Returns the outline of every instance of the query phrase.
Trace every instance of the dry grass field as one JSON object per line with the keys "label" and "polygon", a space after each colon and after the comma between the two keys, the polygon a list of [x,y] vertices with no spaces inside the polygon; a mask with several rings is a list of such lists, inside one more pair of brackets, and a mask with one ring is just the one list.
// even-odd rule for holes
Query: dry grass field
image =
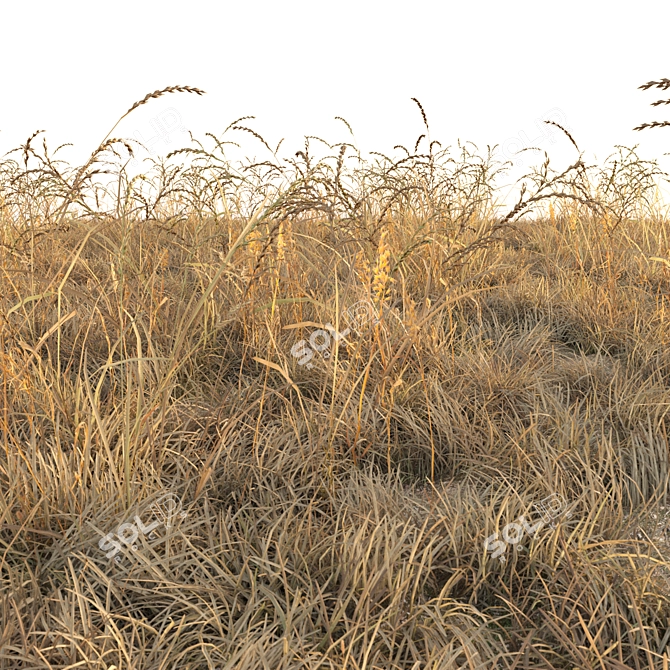
{"label": "dry grass field", "polygon": [[[670,223],[657,199],[658,169],[623,147],[604,166],[584,166],[576,147],[574,165],[557,172],[545,160],[525,179],[517,207],[497,208],[502,167],[470,146],[448,150],[426,137],[395,155],[364,158],[347,142],[330,146],[313,138],[289,160],[271,148],[241,119],[221,137],[210,136],[131,177],[124,167],[131,144],[107,137],[85,166],[74,170],[36,136],[0,162],[0,670],[316,669],[379,670],[668,668],[670,629],[669,457],[670,407]],[[225,158],[226,141],[246,142],[268,158],[234,164]],[[200,93],[197,89],[173,87],[152,94],[129,110],[169,93]]]}

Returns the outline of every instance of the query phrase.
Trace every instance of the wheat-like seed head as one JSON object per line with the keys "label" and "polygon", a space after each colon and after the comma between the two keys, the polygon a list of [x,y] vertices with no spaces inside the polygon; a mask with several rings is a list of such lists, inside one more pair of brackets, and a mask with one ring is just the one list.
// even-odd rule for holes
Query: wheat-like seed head
{"label": "wheat-like seed head", "polygon": [[642,130],[646,128],[650,128],[663,127],[670,126],[670,122],[667,121],[661,122],[654,121],[656,122],[644,123],[639,126],[632,129],[636,131]]}
{"label": "wheat-like seed head", "polygon": [[282,263],[285,259],[286,250],[290,243],[290,221],[286,220],[281,223],[279,227],[279,231],[277,237],[277,242],[276,253],[278,262]]}
{"label": "wheat-like seed head", "polygon": [[[670,88],[670,79],[664,78],[658,81],[650,81],[640,86],[639,89],[646,90],[653,88],[657,88],[661,90],[666,90]],[[662,122],[655,121],[650,123],[644,123],[634,128],[633,130],[638,131],[648,128],[654,128],[670,126],[670,122],[666,121]],[[659,100],[650,104],[656,108],[658,106],[670,104],[670,100]]]}
{"label": "wheat-like seed head", "polygon": [[101,153],[109,148],[113,153],[117,153],[116,152],[113,145],[119,144],[123,145],[128,152],[131,157],[134,156],[134,152],[131,146],[128,141],[120,138],[110,138],[103,143],[97,150],[97,153]]}
{"label": "wheat-like seed head", "polygon": [[574,207],[570,213],[569,222],[571,232],[575,232],[577,225],[577,217],[574,211]]}
{"label": "wheat-like seed head", "polygon": [[580,151],[578,146],[576,142],[572,136],[563,126],[556,122],[549,120],[544,122],[545,124],[552,125],[558,127],[569,139],[575,148]]}
{"label": "wheat-like seed head", "polygon": [[257,259],[261,252],[263,248],[263,246],[260,240],[261,234],[257,227],[247,236],[248,244],[248,249],[250,254],[253,259]]}
{"label": "wheat-like seed head", "polygon": [[391,251],[388,242],[388,229],[384,229],[381,234],[378,249],[378,258],[376,263],[372,285],[372,290],[375,295],[375,299],[378,306],[381,306],[385,297],[388,284],[394,281],[389,274],[390,266],[390,259]]}
{"label": "wheat-like seed head", "polygon": [[662,90],[666,90],[670,88],[670,79],[664,78],[659,81],[651,81],[638,87],[639,89],[646,90],[653,87],[658,88]]}
{"label": "wheat-like seed head", "polygon": [[357,276],[358,276],[360,282],[365,286],[369,286],[371,279],[371,269],[369,261],[367,259],[363,250],[359,250],[356,255],[353,266]]}
{"label": "wheat-like seed head", "polygon": [[414,97],[410,99],[415,102],[419,108],[419,109],[421,113],[424,124],[427,130],[429,131],[429,126],[424,108],[418,99]]}
{"label": "wheat-like seed head", "polygon": [[136,109],[150,101],[150,100],[159,98],[166,94],[176,92],[181,92],[194,93],[200,96],[206,93],[202,90],[195,87],[175,85],[177,86],[170,86],[160,90],[157,90],[152,93],[147,94],[143,99],[134,103],[123,116],[126,116]]}
{"label": "wheat-like seed head", "polygon": [[169,252],[166,248],[162,253],[159,262],[159,264],[161,268],[166,269],[169,265]]}

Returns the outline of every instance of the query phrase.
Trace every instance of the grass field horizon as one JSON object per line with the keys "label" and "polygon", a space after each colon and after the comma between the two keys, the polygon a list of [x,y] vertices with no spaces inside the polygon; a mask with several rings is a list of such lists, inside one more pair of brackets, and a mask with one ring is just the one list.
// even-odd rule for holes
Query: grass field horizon
{"label": "grass field horizon", "polygon": [[[668,438],[670,399],[670,220],[658,190],[668,176],[633,148],[619,147],[603,165],[585,165],[577,138],[553,122],[575,147],[575,162],[557,172],[546,154],[521,182],[517,204],[501,207],[499,185],[506,166],[467,143],[449,150],[433,139],[424,107],[414,100],[425,129],[413,147],[396,147],[399,154],[360,156],[344,118],[345,141],[330,143],[312,136],[294,153],[268,146],[246,117],[161,159],[149,159],[135,175],[127,164],[142,148],[110,131],[83,166],[68,166],[38,133],[0,162],[0,669],[170,670],[326,668],[360,670],[668,668],[670,633],[670,519]],[[232,162],[226,158],[227,142],[263,148],[267,159]],[[148,95],[125,112],[172,94],[203,95],[201,89],[175,85]]]}

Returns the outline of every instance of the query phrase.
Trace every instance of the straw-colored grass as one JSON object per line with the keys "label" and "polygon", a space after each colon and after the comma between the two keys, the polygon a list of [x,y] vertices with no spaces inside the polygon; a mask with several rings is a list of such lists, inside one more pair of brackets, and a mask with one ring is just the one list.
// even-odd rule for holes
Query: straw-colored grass
{"label": "straw-colored grass", "polygon": [[[33,148],[33,137],[16,163],[6,157],[0,169],[0,669],[89,668],[99,670],[304,669],[667,668],[670,637],[670,548],[666,541],[670,391],[670,224],[653,201],[653,169],[631,153],[595,171],[577,162],[566,172],[552,173],[547,162],[527,184],[513,215],[497,215],[490,163],[465,150],[452,161],[422,138],[403,160],[362,161],[348,144],[335,145],[333,156],[317,158],[308,144],[295,159],[233,166],[223,160],[223,140],[177,155],[133,181],[116,162],[111,186],[100,171],[103,149],[78,171]],[[187,515],[108,560],[98,542],[137,514],[148,524],[150,503],[165,492],[180,496]],[[564,496],[569,512],[506,550],[504,563],[490,556],[484,541],[552,494]],[[381,322],[345,336],[301,366],[290,349],[326,324],[343,333],[348,308],[363,299],[375,305]]]}

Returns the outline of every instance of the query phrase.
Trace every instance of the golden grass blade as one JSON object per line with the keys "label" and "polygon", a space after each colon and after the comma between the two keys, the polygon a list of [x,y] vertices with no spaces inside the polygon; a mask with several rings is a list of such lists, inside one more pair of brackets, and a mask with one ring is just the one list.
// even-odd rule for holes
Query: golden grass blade
{"label": "golden grass blade", "polygon": [[299,389],[289,376],[288,372],[276,364],[261,358],[253,356],[253,360],[262,364],[270,368],[275,370],[281,374],[287,382],[295,391],[299,393]]}

